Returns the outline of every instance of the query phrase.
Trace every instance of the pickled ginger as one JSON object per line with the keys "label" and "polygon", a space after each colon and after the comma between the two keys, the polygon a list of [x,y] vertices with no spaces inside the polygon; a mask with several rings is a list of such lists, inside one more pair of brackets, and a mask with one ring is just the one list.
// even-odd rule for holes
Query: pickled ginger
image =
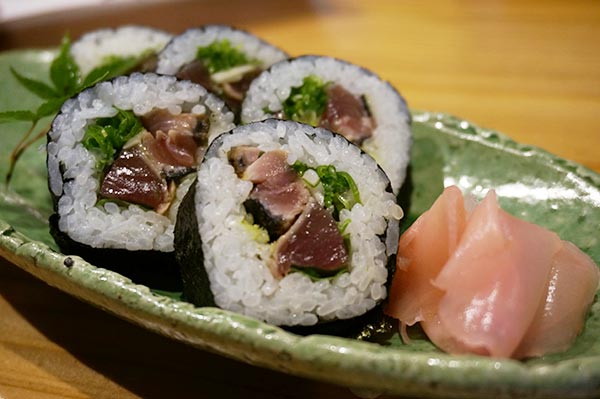
{"label": "pickled ginger", "polygon": [[485,198],[471,210],[459,189],[453,186],[446,188],[429,210],[422,215],[400,238],[396,270],[385,312],[400,321],[402,328],[419,323],[431,341],[441,349],[452,354],[469,353],[504,358],[524,358],[567,350],[583,328],[586,314],[598,288],[600,271],[591,258],[570,242],[564,241],[556,234],[539,226],[519,219],[502,210],[497,201],[495,192],[491,189]]}

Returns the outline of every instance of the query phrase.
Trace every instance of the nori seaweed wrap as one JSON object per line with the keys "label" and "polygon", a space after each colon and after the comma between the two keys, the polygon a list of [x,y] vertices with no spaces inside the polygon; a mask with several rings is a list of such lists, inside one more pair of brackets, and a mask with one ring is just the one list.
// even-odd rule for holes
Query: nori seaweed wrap
{"label": "nori seaweed wrap", "polygon": [[169,33],[155,28],[138,25],[125,25],[114,28],[103,28],[87,32],[75,41],[70,48],[70,53],[83,76],[90,74],[96,68],[108,68],[112,72],[120,72],[111,76],[127,74],[135,72],[152,72],[156,67],[157,55],[171,39],[173,35]]}
{"label": "nori seaweed wrap", "polygon": [[173,230],[177,209],[191,182],[198,162],[210,141],[219,134],[233,128],[233,115],[219,98],[207,92],[202,86],[170,76],[135,73],[97,84],[64,103],[47,136],[47,159],[49,188],[54,202],[55,213],[51,218],[51,232],[63,253],[80,255],[93,264],[121,272],[136,282],[149,285],[153,288],[180,289],[180,280],[174,257]]}
{"label": "nori seaweed wrap", "polygon": [[312,326],[359,317],[373,309],[386,298],[389,261],[394,257],[398,241],[398,224],[403,212],[397,204],[388,178],[373,159],[343,137],[326,130],[295,122],[271,119],[238,127],[216,138],[210,146],[198,170],[197,178],[179,208],[175,231],[176,256],[182,271],[185,299],[199,306],[217,306],[281,326]]}
{"label": "nori seaweed wrap", "polygon": [[248,32],[225,25],[205,25],[200,27],[189,29],[179,35],[174,37],[159,55],[157,69],[158,73],[169,74],[201,84],[215,94],[221,97],[235,114],[239,116],[240,107],[248,87],[254,78],[270,65],[287,58],[287,53]]}
{"label": "nori seaweed wrap", "polygon": [[377,160],[390,179],[394,193],[398,195],[406,179],[412,143],[411,117],[405,100],[396,89],[373,72],[352,63],[332,57],[307,55],[276,63],[252,81],[242,105],[241,122],[246,123],[272,118],[287,119],[325,128],[341,134]]}

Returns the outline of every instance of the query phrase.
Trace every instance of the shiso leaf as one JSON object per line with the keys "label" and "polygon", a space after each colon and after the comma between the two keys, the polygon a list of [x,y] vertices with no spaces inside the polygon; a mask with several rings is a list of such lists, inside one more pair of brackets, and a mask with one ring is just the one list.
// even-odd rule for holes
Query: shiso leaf
{"label": "shiso leaf", "polygon": [[58,94],[70,96],[76,93],[80,87],[80,82],[81,80],[79,68],[70,53],[70,39],[68,35],[65,35],[62,40],[60,51],[58,57],[50,64],[50,77],[55,87]]}
{"label": "shiso leaf", "polygon": [[19,121],[26,121],[31,122],[28,128],[12,151],[9,157],[9,165],[5,180],[6,186],[10,183],[17,161],[25,150],[48,132],[50,125],[47,126],[40,130],[34,137],[30,138],[31,135],[36,128],[39,121],[45,117],[55,114],[60,108],[66,97],[58,97],[54,98],[50,98],[39,106],[35,113],[28,110],[21,110],[0,112],[0,123],[5,123]]}
{"label": "shiso leaf", "polygon": [[49,99],[45,102],[39,106],[35,114],[38,120],[44,117],[52,115],[59,111],[62,105],[66,99],[66,97],[58,97]]}
{"label": "shiso leaf", "polygon": [[42,130],[34,137],[29,137],[42,118],[56,114],[66,100],[83,90],[100,82],[129,72],[150,56],[153,52],[146,52],[136,57],[108,57],[102,65],[92,70],[87,76],[83,77],[79,68],[70,52],[71,44],[69,36],[65,35],[62,40],[59,53],[50,66],[50,77],[51,85],[38,80],[29,78],[21,74],[12,67],[10,70],[15,79],[27,90],[45,101],[35,112],[28,110],[12,110],[0,112],[0,123],[6,123],[24,121],[28,121],[32,123],[19,142],[12,151],[9,160],[9,167],[5,182],[9,185],[16,164],[22,153],[32,144],[48,132],[49,127]]}
{"label": "shiso leaf", "polygon": [[289,97],[284,101],[282,105],[285,118],[315,126],[319,125],[320,119],[325,109],[327,102],[327,94],[326,90],[328,83],[323,82],[320,78],[314,75],[310,75],[304,78],[301,86],[292,88]]}
{"label": "shiso leaf", "polygon": [[16,111],[6,111],[0,112],[0,123],[9,123],[19,121],[33,121],[37,119],[36,113],[26,110],[20,110]]}
{"label": "shiso leaf", "polygon": [[82,84],[82,88],[87,88],[92,86],[102,81],[107,79],[110,75],[110,71],[105,68],[101,66],[93,69],[84,79]]}
{"label": "shiso leaf", "polygon": [[57,97],[58,95],[54,88],[43,82],[35,79],[28,78],[22,75],[11,66],[10,71],[11,73],[20,84],[26,89],[37,96],[43,99],[49,99]]}

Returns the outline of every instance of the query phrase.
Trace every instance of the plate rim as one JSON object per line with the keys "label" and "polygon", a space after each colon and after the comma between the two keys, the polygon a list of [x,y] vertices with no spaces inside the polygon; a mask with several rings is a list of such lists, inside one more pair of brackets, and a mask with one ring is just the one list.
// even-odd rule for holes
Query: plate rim
{"label": "plate rim", "polygon": [[[0,255],[19,267],[56,288],[129,321],[173,339],[251,364],[314,379],[350,387],[394,394],[416,394],[443,397],[447,395],[466,396],[491,393],[506,396],[541,396],[560,393],[562,397],[576,397],[598,395],[600,391],[600,356],[562,360],[549,364],[529,364],[513,360],[485,358],[471,355],[456,356],[435,352],[408,352],[375,344],[331,336],[316,335],[298,336],[279,328],[239,314],[216,308],[202,308],[154,293],[148,287],[132,283],[129,279],[109,270],[98,268],[76,256],[65,256],[43,243],[29,239],[0,218]],[[473,123],[445,113],[412,110],[413,122],[421,123],[465,140],[471,140],[522,156],[539,156],[550,166],[573,174],[596,188],[600,187],[600,175],[580,164],[561,158],[535,146],[521,144],[496,131],[479,127]],[[482,387],[480,374],[471,371],[489,370],[490,377]],[[519,383],[514,383],[514,374],[520,375]]]}

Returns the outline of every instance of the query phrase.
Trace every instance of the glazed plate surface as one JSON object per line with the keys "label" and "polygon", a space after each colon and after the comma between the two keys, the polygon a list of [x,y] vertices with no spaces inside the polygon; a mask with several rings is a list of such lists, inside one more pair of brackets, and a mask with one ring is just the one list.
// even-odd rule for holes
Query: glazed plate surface
{"label": "glazed plate surface", "polygon": [[[501,360],[475,356],[450,356],[439,351],[416,330],[410,345],[403,344],[396,334],[383,345],[324,335],[299,336],[247,317],[214,308],[198,308],[179,300],[176,292],[158,292],[149,287],[134,284],[123,276],[94,266],[75,256],[72,264],[59,252],[49,233],[47,220],[52,207],[47,188],[44,151],[36,145],[26,151],[19,163],[10,188],[0,188],[0,255],[51,285],[120,317],[177,340],[256,365],[359,389],[381,393],[442,397],[595,397],[600,395],[600,303],[596,297],[583,332],[567,352],[524,361]],[[410,210],[404,222],[405,228],[430,206],[445,186],[455,184],[481,198],[491,187],[496,190],[502,206],[512,214],[555,231],[564,239],[572,241],[593,258],[596,263],[600,263],[600,176],[586,168],[533,147],[518,144],[500,133],[480,128],[450,115],[413,111],[414,144],[411,169],[412,188]],[[11,65],[23,74],[40,79],[47,78],[49,64],[56,53],[49,51],[25,51],[0,53],[0,110],[34,108],[41,102],[17,85],[9,70]],[[6,174],[10,151],[27,128],[25,123],[0,124],[3,142],[0,152],[0,177]]]}

